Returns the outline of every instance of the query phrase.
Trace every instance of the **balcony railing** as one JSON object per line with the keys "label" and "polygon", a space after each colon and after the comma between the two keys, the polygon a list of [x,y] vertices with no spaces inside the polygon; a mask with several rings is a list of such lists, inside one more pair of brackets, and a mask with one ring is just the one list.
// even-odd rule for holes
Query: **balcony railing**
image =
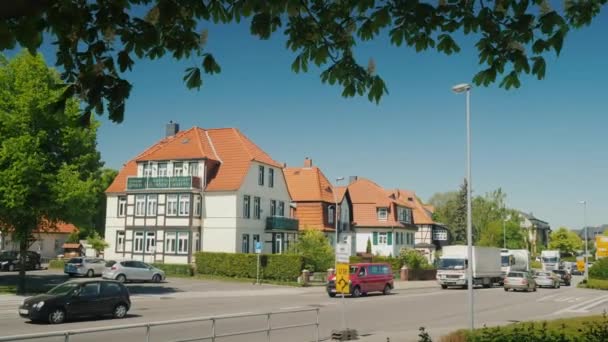
{"label": "balcony railing", "polygon": [[128,177],[127,182],[127,190],[135,190],[158,189],[200,189],[201,185],[200,178],[193,176],[179,176],[175,177]]}
{"label": "balcony railing", "polygon": [[296,231],[298,230],[299,220],[290,218],[277,216],[268,216],[266,222],[266,230],[274,231],[285,230]]}

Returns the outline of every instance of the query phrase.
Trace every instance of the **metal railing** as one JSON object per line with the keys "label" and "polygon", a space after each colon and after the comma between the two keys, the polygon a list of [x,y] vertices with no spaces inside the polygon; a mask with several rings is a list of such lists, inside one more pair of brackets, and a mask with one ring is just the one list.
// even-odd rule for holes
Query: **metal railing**
{"label": "metal railing", "polygon": [[[306,327],[315,327],[315,336],[314,341],[320,342],[319,327],[319,308],[304,309],[290,310],[260,313],[229,315],[206,317],[198,317],[186,319],[162,321],[147,323],[141,323],[113,326],[95,328],[91,328],[45,333],[39,333],[19,335],[0,337],[0,342],[11,341],[21,341],[46,338],[59,337],[63,337],[65,342],[70,342],[72,336],[111,331],[137,329],[144,329],[143,341],[150,342],[153,327],[199,322],[211,322],[211,330],[210,335],[199,337],[177,340],[173,342],[188,342],[209,340],[214,342],[218,339],[226,337],[245,335],[263,333],[265,332],[267,341],[271,341],[271,331],[283,330]],[[252,317],[261,317],[266,316],[266,328],[251,330],[220,334],[216,334],[216,325],[218,320],[234,319]],[[272,326],[271,321],[271,316],[276,315],[298,313],[304,312],[316,312],[316,322],[279,326]]]}

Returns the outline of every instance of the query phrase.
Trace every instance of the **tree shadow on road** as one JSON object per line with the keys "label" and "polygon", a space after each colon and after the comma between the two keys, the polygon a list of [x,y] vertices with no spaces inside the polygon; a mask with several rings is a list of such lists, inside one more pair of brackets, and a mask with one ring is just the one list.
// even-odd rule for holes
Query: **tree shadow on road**
{"label": "tree shadow on road", "polygon": [[[94,317],[85,317],[71,318],[60,326],[66,328],[63,330],[71,330],[84,328],[78,323],[86,322],[109,321],[114,323],[123,322],[126,324],[128,319],[133,318],[139,318],[143,316],[136,314],[127,314],[124,319],[114,319],[111,315],[106,316]],[[43,321],[27,321],[24,323],[35,325],[48,325],[48,323]],[[73,327],[75,329],[69,329]]]}
{"label": "tree shadow on road", "polygon": [[[44,273],[37,271],[28,271],[26,274],[26,294],[32,294],[43,293],[60,284],[70,279],[67,275],[61,274]],[[2,272],[0,275],[0,285],[8,289],[6,292],[14,292],[11,290],[16,289],[18,282],[19,276],[18,272]]]}

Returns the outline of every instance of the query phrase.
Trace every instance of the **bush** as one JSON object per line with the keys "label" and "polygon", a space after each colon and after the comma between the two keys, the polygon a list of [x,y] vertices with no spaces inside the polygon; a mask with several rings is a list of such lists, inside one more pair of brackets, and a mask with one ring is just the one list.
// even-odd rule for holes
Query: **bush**
{"label": "bush", "polygon": [[608,290],[608,280],[589,278],[588,282],[584,280],[580,282],[578,287],[585,288],[595,289],[600,290]]}
{"label": "bush", "polygon": [[535,269],[542,269],[542,265],[540,261],[532,260],[530,263],[530,268]]}
{"label": "bush", "polygon": [[[257,268],[257,254],[200,252],[196,254],[196,271],[201,274],[215,275],[239,278],[246,278],[255,279]],[[295,281],[301,273],[304,263],[303,257],[298,255],[282,254],[272,254],[270,255],[261,255],[261,261],[260,274],[261,278],[266,279],[289,281]]]}
{"label": "bush", "polygon": [[162,270],[165,272],[166,276],[194,276],[194,271],[193,267],[189,264],[172,264],[156,263],[152,263],[153,266]]}
{"label": "bush", "polygon": [[332,268],[334,264],[335,253],[329,242],[323,233],[323,232],[315,230],[308,230],[301,234],[296,243],[290,246],[288,253],[300,255],[304,258],[305,268],[311,272],[320,271],[327,271],[327,269]]}
{"label": "bush", "polygon": [[65,263],[65,261],[60,259],[52,259],[54,260],[50,260],[48,267],[48,268],[53,269],[64,269]]}
{"label": "bush", "polygon": [[401,260],[402,264],[413,270],[426,269],[430,268],[427,258],[422,255],[419,251],[412,249],[402,248],[400,252],[399,259]]}
{"label": "bush", "polygon": [[593,263],[592,267],[590,268],[589,269],[589,277],[592,278],[604,280],[608,280],[608,258],[602,258]]}
{"label": "bush", "polygon": [[351,256],[350,259],[350,263],[360,263],[365,262],[382,263],[386,263],[390,264],[393,271],[394,272],[399,272],[399,271],[403,264],[401,259],[392,257],[376,256],[372,256],[370,261],[366,257],[365,259],[359,256]]}

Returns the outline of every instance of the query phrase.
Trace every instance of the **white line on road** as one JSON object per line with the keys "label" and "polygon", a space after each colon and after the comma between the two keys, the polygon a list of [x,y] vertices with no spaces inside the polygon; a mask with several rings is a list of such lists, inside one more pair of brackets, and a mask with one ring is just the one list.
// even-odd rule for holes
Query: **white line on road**
{"label": "white line on road", "polygon": [[608,301],[608,295],[604,296],[603,296],[596,298],[595,298],[576,304],[555,312],[554,311],[553,315],[556,315],[567,312],[579,312],[580,309],[592,304],[596,305],[595,303],[606,301]]}
{"label": "white line on road", "polygon": [[604,298],[604,299],[599,300],[589,304],[585,306],[572,311],[570,312],[574,312],[585,313],[587,312],[594,307],[599,305],[605,302],[608,302],[608,298]]}
{"label": "white line on road", "polygon": [[278,309],[281,310],[294,310],[304,308],[303,306],[293,306],[291,307],[285,307]]}

